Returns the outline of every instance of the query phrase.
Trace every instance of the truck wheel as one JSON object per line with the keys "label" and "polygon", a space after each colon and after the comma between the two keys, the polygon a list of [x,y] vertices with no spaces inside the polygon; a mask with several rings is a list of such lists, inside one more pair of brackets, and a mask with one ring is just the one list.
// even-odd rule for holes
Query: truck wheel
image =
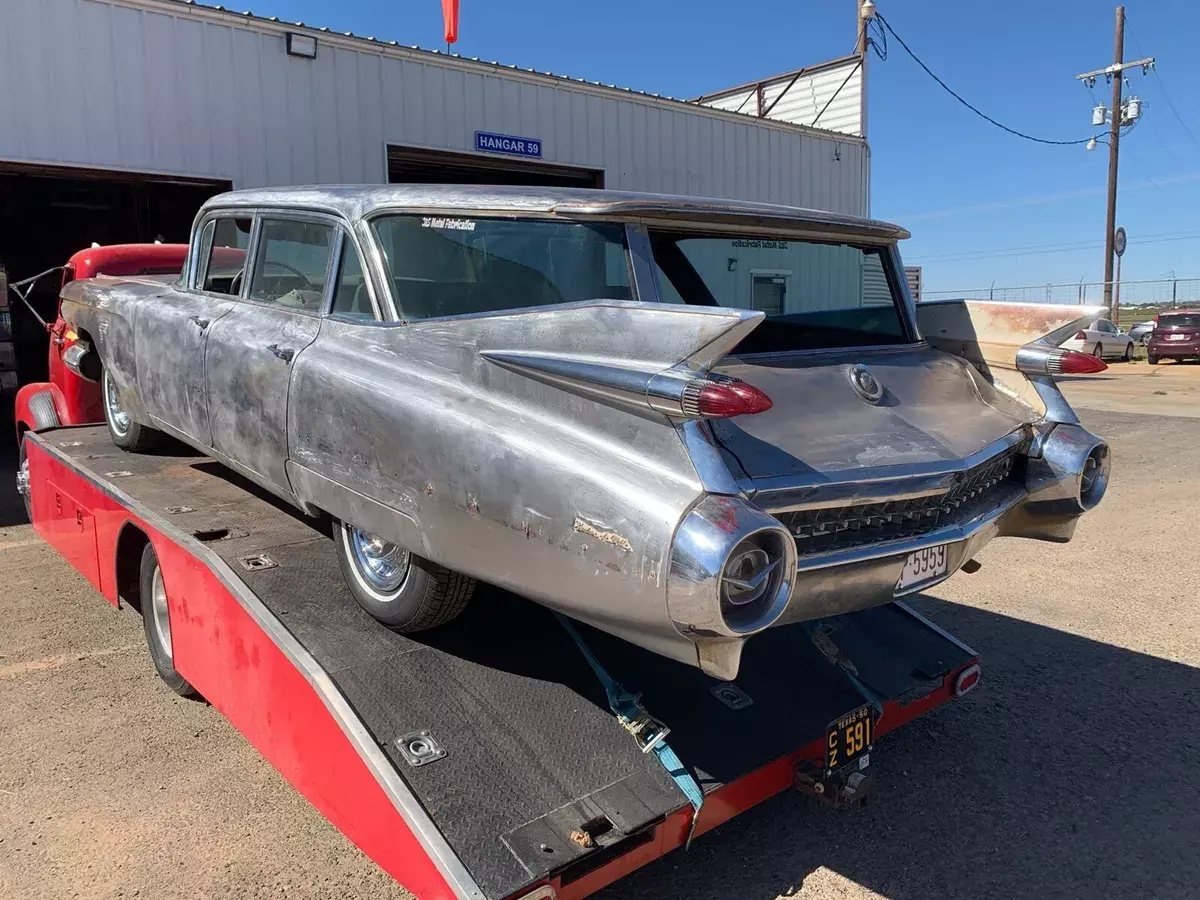
{"label": "truck wheel", "polygon": [[17,489],[22,498],[28,520],[32,523],[31,486],[25,436],[20,437],[18,469],[16,479]]}
{"label": "truck wheel", "polygon": [[148,542],[143,551],[140,564],[140,591],[142,619],[150,656],[160,677],[173,692],[185,697],[196,695],[196,690],[173,667],[173,649],[166,591],[161,570],[153,546]]}
{"label": "truck wheel", "polygon": [[157,430],[133,421],[121,403],[118,391],[110,376],[109,371],[105,369],[102,376],[102,387],[105,421],[113,443],[121,449],[132,452],[147,452],[162,445],[163,434]]}
{"label": "truck wheel", "polygon": [[451,621],[465,609],[475,587],[475,580],[429,561],[375,535],[344,522],[335,522],[335,540],[339,564],[346,582],[358,603],[378,621],[399,632],[414,632],[433,628]]}

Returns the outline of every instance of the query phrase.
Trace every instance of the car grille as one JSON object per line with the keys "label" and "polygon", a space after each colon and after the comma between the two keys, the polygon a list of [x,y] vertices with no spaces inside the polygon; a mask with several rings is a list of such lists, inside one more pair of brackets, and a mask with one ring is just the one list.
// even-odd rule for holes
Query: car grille
{"label": "car grille", "polygon": [[942,527],[967,521],[999,504],[1024,482],[1024,443],[1011,448],[959,475],[957,480],[945,494],[913,499],[848,505],[784,513],[775,515],[793,533],[800,557],[864,545],[920,536]]}

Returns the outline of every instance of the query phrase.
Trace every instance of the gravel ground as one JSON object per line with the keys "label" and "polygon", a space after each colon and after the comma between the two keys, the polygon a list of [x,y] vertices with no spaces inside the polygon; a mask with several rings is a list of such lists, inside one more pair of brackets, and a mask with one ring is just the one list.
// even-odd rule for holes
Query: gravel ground
{"label": "gravel ground", "polygon": [[[1200,875],[1200,751],[1194,729],[1200,717],[1200,630],[1193,585],[1200,577],[1193,546],[1200,521],[1200,419],[1084,411],[1086,424],[1112,441],[1117,472],[1108,498],[1065,547],[1006,539],[985,549],[977,575],[961,574],[914,605],[982,653],[985,679],[974,694],[880,741],[875,795],[864,810],[829,809],[797,794],[780,796],[607,890],[606,900],[638,897],[738,898],[1195,897]],[[114,611],[25,525],[0,529],[0,898],[398,898],[408,896],[326,822],[211,708],[175,697],[154,678],[136,616]],[[0,487],[0,525],[17,521],[20,512]]]}

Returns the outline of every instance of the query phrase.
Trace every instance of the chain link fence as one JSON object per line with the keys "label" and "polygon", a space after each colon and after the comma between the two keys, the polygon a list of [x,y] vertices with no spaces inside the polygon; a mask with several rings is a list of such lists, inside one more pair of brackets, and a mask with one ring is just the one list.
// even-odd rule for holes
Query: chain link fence
{"label": "chain link fence", "polygon": [[[924,290],[922,300],[949,299],[969,299],[1032,303],[1054,303],[1088,305],[1103,305],[1105,282],[1027,285],[1012,287],[991,286],[948,290]],[[1117,285],[1119,302],[1122,307],[1137,306],[1200,306],[1200,278],[1182,278],[1122,281]]]}

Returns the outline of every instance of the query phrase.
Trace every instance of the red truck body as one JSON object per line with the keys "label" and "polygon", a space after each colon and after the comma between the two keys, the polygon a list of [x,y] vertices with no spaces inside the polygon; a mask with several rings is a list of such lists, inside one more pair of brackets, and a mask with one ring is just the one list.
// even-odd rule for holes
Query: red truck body
{"label": "red truck body", "polygon": [[[26,431],[59,425],[76,425],[103,421],[100,385],[83,378],[65,365],[62,358],[64,352],[75,343],[76,338],[59,314],[50,329],[49,381],[27,384],[16,395],[14,415],[18,441]],[[123,244],[91,247],[73,254],[62,270],[62,287],[75,280],[102,275],[116,276],[174,274],[182,271],[188,248],[186,244]]]}

